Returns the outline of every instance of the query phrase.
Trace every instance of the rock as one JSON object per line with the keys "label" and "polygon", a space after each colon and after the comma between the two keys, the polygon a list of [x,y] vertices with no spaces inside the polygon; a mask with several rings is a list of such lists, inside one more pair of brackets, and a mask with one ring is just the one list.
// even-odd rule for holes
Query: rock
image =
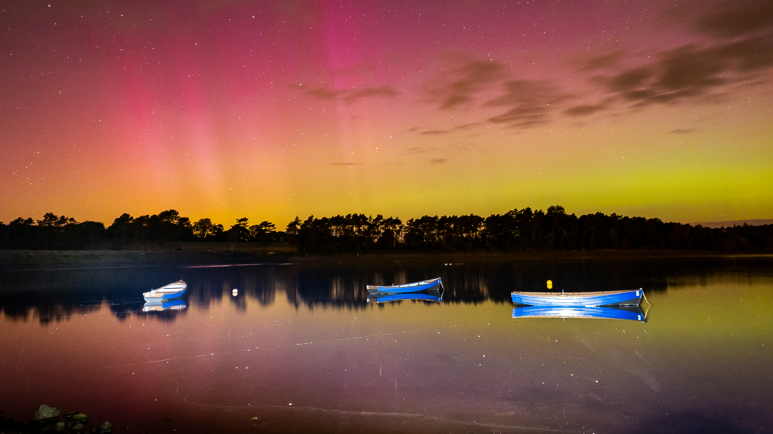
{"label": "rock", "polygon": [[73,422],[78,423],[87,424],[89,420],[87,415],[82,413],[78,413],[76,414],[71,416],[70,420]]}
{"label": "rock", "polygon": [[97,428],[97,432],[100,434],[112,433],[112,427],[109,421],[105,421],[101,423],[100,423],[98,427]]}
{"label": "rock", "polygon": [[67,413],[64,415],[64,418],[69,420],[70,418],[76,414],[78,414],[80,413],[76,411],[72,411]]}
{"label": "rock", "polygon": [[65,423],[63,422],[59,422],[55,424],[55,430],[56,432],[60,432],[64,431],[65,427]]}
{"label": "rock", "polygon": [[82,423],[78,423],[72,427],[71,430],[75,432],[80,432],[84,430],[85,429],[85,425]]}
{"label": "rock", "polygon": [[55,422],[58,418],[60,412],[58,409],[44,405],[41,405],[36,412],[33,420],[42,423]]}

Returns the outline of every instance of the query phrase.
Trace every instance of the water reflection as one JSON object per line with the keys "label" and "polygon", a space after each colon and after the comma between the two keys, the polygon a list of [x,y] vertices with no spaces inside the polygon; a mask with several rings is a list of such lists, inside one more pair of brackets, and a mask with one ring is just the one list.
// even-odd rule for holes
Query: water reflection
{"label": "water reflection", "polygon": [[[499,304],[510,304],[510,291],[543,291],[546,280],[552,280],[557,290],[580,291],[612,290],[630,287],[643,287],[647,292],[655,293],[683,285],[706,284],[706,275],[723,275],[730,279],[746,280],[747,272],[770,274],[769,258],[707,258],[616,260],[481,261],[450,267],[441,262],[402,262],[398,260],[386,260],[382,263],[370,263],[264,264],[250,266],[185,268],[177,267],[149,267],[101,269],[16,271],[0,272],[0,310],[6,317],[24,321],[35,317],[43,324],[89,313],[106,301],[110,306],[110,310],[120,318],[142,312],[142,292],[182,278],[188,283],[190,295],[185,298],[188,306],[205,309],[214,304],[229,303],[244,313],[249,300],[255,300],[262,306],[272,306],[280,296],[297,309],[325,307],[352,309],[366,309],[370,300],[366,288],[368,284],[406,283],[439,276],[443,278],[445,289],[442,299],[444,303],[477,305],[489,301]],[[238,288],[238,296],[231,296],[233,288]]]}
{"label": "water reflection", "polygon": [[436,290],[432,291],[429,291],[413,293],[393,294],[371,294],[367,297],[369,302],[378,303],[391,302],[407,300],[413,300],[431,302],[442,302],[443,293]]}
{"label": "water reflection", "polygon": [[169,310],[182,310],[187,308],[185,301],[181,299],[177,299],[169,301],[164,302],[158,301],[146,302],[142,308],[142,312],[157,312]]}
{"label": "water reflection", "polygon": [[539,306],[521,306],[513,309],[512,318],[558,318],[565,319],[569,318],[598,319],[610,319],[629,320],[646,322],[646,312],[642,311],[641,307],[637,306],[605,307],[561,307]]}

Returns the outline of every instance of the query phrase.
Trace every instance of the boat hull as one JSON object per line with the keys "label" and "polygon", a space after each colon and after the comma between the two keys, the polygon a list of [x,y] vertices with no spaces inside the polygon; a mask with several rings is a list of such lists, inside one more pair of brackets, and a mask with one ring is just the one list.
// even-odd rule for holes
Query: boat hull
{"label": "boat hull", "polygon": [[385,286],[373,285],[368,285],[367,289],[370,294],[384,293],[387,294],[408,293],[417,292],[428,290],[436,287],[442,285],[441,278],[432,279],[423,281],[400,285]]}
{"label": "boat hull", "polygon": [[146,302],[160,302],[177,299],[183,296],[187,288],[187,284],[181,280],[150,291],[142,294]]}
{"label": "boat hull", "polygon": [[608,306],[635,306],[639,305],[643,296],[643,289],[632,290],[600,292],[578,293],[560,293],[512,292],[511,296],[513,303],[531,306],[585,307]]}
{"label": "boat hull", "polygon": [[604,307],[571,307],[549,306],[521,306],[513,309],[512,318],[569,318],[592,319],[613,319],[639,321],[646,322],[646,316],[638,306],[624,308]]}

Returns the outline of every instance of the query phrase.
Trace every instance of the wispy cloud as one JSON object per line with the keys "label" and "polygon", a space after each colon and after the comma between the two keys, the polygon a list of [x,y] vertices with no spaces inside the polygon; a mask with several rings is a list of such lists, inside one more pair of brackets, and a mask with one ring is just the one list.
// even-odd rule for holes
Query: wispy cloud
{"label": "wispy cloud", "polygon": [[570,63],[575,65],[581,71],[593,71],[613,67],[617,67],[624,54],[622,50],[617,50],[599,56],[595,56],[588,59],[576,59]]}
{"label": "wispy cloud", "polygon": [[585,116],[595,114],[607,109],[607,105],[599,104],[597,105],[577,105],[564,110],[563,109],[563,113],[568,116]]}
{"label": "wispy cloud", "polygon": [[348,103],[354,102],[358,100],[376,97],[395,97],[399,95],[398,91],[392,87],[386,86],[363,88],[354,88],[350,89],[334,90],[323,87],[312,89],[305,92],[316,98],[324,100],[342,100]]}
{"label": "wispy cloud", "polygon": [[[559,80],[515,79],[508,72],[512,70],[506,63],[487,60],[452,59],[458,63],[437,76],[423,88],[431,103],[441,110],[468,110],[467,124],[448,128],[418,129],[423,136],[436,136],[453,134],[470,126],[485,123],[497,124],[514,129],[527,129],[547,124],[561,118],[579,118],[594,115],[615,116],[631,110],[640,110],[652,106],[683,103],[714,104],[725,100],[739,86],[752,86],[766,83],[773,77],[770,73],[773,68],[773,2],[765,1],[752,4],[738,4],[728,2],[726,7],[705,13],[690,11],[680,18],[681,31],[685,33],[688,42],[654,51],[616,49],[587,58],[576,57],[568,63],[577,75],[591,85],[587,88],[578,87],[570,93],[558,86]],[[469,124],[471,113],[479,113],[482,118]],[[695,130],[673,130],[673,134],[688,134]]]}
{"label": "wispy cloud", "polygon": [[546,123],[551,120],[551,115],[555,110],[558,104],[563,102],[572,97],[560,91],[552,82],[539,80],[513,80],[503,84],[505,92],[500,96],[483,104],[489,107],[506,107],[508,111],[488,119],[491,123],[505,124],[509,127],[522,129],[532,127]]}
{"label": "wispy cloud", "polygon": [[460,131],[468,130],[472,128],[481,124],[480,122],[470,123],[461,125],[451,128],[443,130],[432,130],[424,131],[419,134],[423,135],[444,135],[449,134]]}
{"label": "wispy cloud", "polygon": [[[665,50],[648,57],[643,64],[608,75],[594,77],[595,82],[603,84],[607,91],[619,97],[621,102],[632,104],[636,107],[700,98],[704,101],[713,102],[719,101],[740,83],[760,83],[768,80],[768,70],[773,67],[773,3],[765,1],[752,4],[735,4],[694,18],[686,31],[697,30],[696,41],[671,49]],[[614,58],[618,51],[608,54]]]}
{"label": "wispy cloud", "polygon": [[455,109],[473,103],[476,95],[490,85],[500,80],[504,77],[503,73],[504,65],[498,62],[488,61],[469,61],[464,64],[435,79],[427,88],[426,92],[434,102],[438,103],[441,109]]}
{"label": "wispy cloud", "polygon": [[730,91],[732,86],[748,79],[773,66],[773,36],[754,36],[727,43],[714,43],[707,47],[691,44],[661,52],[652,63],[620,72],[615,75],[594,77],[594,81],[602,83],[609,92],[638,107],[654,104],[669,103],[673,101],[706,96],[721,96]]}
{"label": "wispy cloud", "polygon": [[695,29],[707,35],[719,38],[731,38],[750,34],[762,30],[770,31],[773,26],[773,2],[767,1],[761,1],[753,4],[734,4],[730,7],[720,11],[713,12],[697,20],[694,26]]}

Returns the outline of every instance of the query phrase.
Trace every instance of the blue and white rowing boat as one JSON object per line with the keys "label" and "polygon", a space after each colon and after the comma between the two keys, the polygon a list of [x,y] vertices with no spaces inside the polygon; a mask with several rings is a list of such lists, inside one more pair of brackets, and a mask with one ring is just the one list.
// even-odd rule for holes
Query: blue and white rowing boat
{"label": "blue and white rowing boat", "polygon": [[388,286],[372,285],[367,285],[367,289],[369,294],[386,293],[403,293],[418,292],[441,286],[442,284],[441,278],[438,278],[405,284]]}
{"label": "blue and white rowing boat", "polygon": [[550,306],[518,306],[513,309],[512,318],[560,318],[564,319],[569,318],[594,319],[617,319],[621,320],[646,321],[646,312],[643,312],[639,306],[628,306],[620,308],[610,307],[572,307]]}
{"label": "blue and white rowing boat", "polygon": [[619,305],[628,306],[635,306],[639,305],[644,293],[641,288],[636,290],[581,292],[512,292],[511,296],[513,303],[532,306],[547,306],[580,307],[613,306]]}
{"label": "blue and white rowing boat", "polygon": [[180,280],[142,294],[147,302],[158,302],[175,299],[181,297],[184,293],[188,285],[184,281]]}

